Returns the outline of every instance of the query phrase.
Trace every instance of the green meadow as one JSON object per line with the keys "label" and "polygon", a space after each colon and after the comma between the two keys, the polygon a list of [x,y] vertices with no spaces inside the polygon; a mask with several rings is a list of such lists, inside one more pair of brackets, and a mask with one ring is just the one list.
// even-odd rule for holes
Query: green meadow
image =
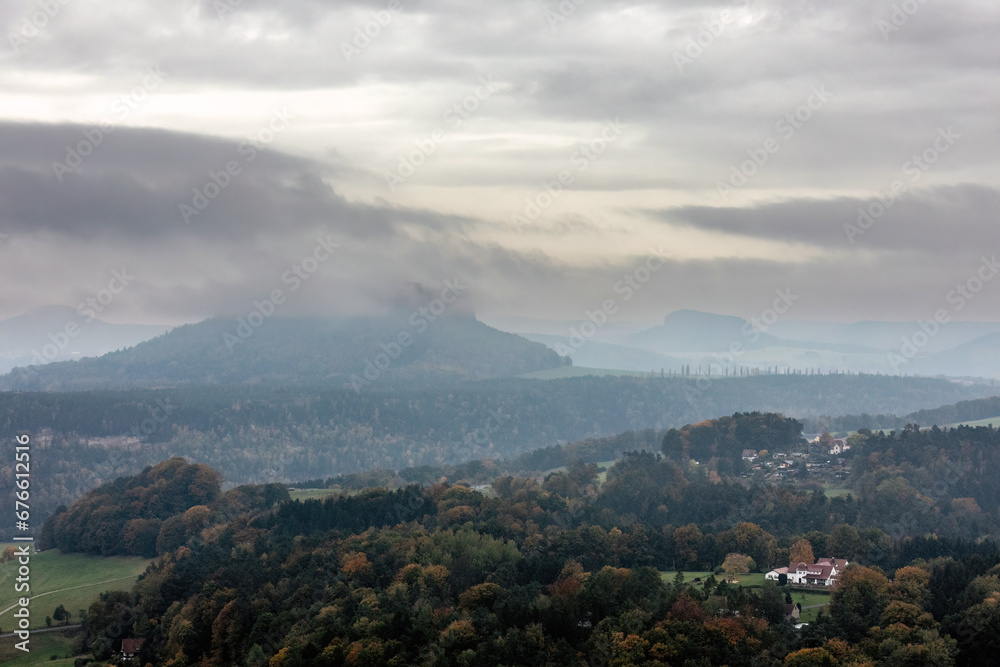
{"label": "green meadow", "polygon": [[[79,554],[63,554],[55,549],[32,554],[30,568],[31,628],[45,627],[45,617],[51,615],[60,603],[72,616],[71,624],[79,621],[78,610],[88,608],[101,592],[112,590],[131,590],[139,576],[151,561],[146,559],[133,557],[102,557]],[[13,626],[12,607],[23,594],[14,591],[19,563],[15,560],[0,564],[0,628],[7,632]]]}

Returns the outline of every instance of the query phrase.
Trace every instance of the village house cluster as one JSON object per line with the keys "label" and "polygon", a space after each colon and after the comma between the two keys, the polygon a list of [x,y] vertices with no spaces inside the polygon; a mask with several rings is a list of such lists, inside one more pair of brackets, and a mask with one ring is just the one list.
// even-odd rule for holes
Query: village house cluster
{"label": "village house cluster", "polygon": [[777,452],[758,451],[753,449],[743,449],[741,457],[745,465],[744,477],[749,478],[762,473],[767,481],[778,482],[790,477],[818,477],[829,481],[846,479],[850,471],[849,463],[841,457],[852,448],[846,438],[832,438],[815,434],[803,435],[802,445],[799,451]]}

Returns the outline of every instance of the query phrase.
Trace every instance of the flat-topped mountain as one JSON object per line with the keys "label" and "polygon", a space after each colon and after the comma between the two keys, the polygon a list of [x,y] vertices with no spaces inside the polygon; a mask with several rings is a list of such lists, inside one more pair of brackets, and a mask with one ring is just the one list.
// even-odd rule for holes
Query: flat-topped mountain
{"label": "flat-topped mountain", "polygon": [[488,327],[469,314],[450,314],[435,318],[395,316],[358,319],[300,319],[272,317],[261,322],[227,319],[212,319],[182,327],[131,348],[92,358],[17,369],[0,379],[0,389],[62,391],[148,387],[169,387],[200,384],[346,385],[361,389],[371,384],[389,381],[474,380],[509,376],[556,367],[567,361],[541,344]]}

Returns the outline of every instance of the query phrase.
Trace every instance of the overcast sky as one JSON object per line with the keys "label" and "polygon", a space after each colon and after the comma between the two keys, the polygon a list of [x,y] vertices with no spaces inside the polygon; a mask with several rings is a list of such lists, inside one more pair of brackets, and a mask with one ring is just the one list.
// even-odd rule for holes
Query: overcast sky
{"label": "overcast sky", "polygon": [[[120,292],[101,314],[108,321],[172,324],[247,313],[276,288],[284,291],[283,313],[372,313],[404,299],[419,302],[457,278],[469,285],[468,301],[481,314],[578,319],[607,299],[616,299],[622,320],[658,320],[673,309],[688,308],[752,317],[771,305],[779,288],[800,297],[788,317],[839,320],[931,318],[959,283],[966,284],[1000,248],[997,213],[1000,208],[1000,8],[995,0],[768,0],[640,2],[471,1],[327,2],[301,0],[5,0],[0,7],[0,280],[0,318],[52,303],[73,306],[111,286]],[[1000,311],[1000,280],[987,281],[954,319],[996,320]],[[648,280],[627,302],[614,286],[635,271]],[[652,251],[666,261],[657,272],[641,271]],[[286,272],[309,258],[299,289]]]}

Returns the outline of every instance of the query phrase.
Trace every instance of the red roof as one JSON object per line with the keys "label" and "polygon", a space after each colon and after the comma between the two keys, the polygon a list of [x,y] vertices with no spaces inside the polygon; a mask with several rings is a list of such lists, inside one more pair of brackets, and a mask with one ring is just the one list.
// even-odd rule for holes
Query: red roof
{"label": "red roof", "polygon": [[806,575],[807,579],[819,579],[824,581],[830,578],[833,572],[833,566],[829,564],[820,564],[809,566]]}
{"label": "red roof", "polygon": [[122,640],[122,654],[134,654],[138,653],[143,645],[145,640],[141,638],[128,638]]}

